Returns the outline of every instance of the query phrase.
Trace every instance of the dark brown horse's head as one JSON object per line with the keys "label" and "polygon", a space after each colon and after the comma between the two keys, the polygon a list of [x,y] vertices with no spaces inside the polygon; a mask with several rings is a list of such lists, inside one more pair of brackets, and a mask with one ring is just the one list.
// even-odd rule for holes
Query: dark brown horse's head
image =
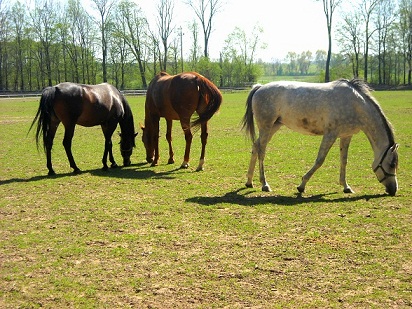
{"label": "dark brown horse's head", "polygon": [[120,148],[121,154],[123,158],[123,165],[126,166],[130,166],[131,162],[130,158],[132,154],[133,150],[135,146],[135,137],[136,137],[138,133],[135,133],[131,135],[123,134],[119,133],[120,137],[121,137],[120,144]]}
{"label": "dark brown horse's head", "polygon": [[144,127],[146,126],[140,125],[141,128],[143,132],[142,137],[142,141],[145,147],[146,151],[146,160],[148,163],[152,163],[154,159],[154,148],[152,140],[150,136],[150,134],[149,130]]}

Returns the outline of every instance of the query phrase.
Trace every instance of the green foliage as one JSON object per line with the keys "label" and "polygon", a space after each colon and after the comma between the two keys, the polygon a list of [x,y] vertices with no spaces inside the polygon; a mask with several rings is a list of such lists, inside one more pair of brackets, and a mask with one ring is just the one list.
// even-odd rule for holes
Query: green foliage
{"label": "green foliage", "polygon": [[[165,121],[161,120],[160,159],[159,166],[151,167],[145,163],[145,152],[139,136],[130,167],[101,171],[103,136],[99,127],[87,128],[77,127],[73,142],[73,154],[83,173],[72,176],[62,144],[63,128],[58,129],[53,150],[53,161],[57,175],[48,178],[44,153],[36,151],[33,133],[26,134],[38,107],[38,99],[17,99],[0,101],[0,256],[0,308],[94,308],[98,307],[135,308],[242,308],[246,307],[313,308],[409,307],[412,303],[410,274],[412,257],[411,169],[412,163],[411,92],[374,92],[396,130],[396,141],[400,144],[399,193],[396,197],[387,196],[371,170],[373,152],[364,133],[354,136],[349,152],[348,181],[357,194],[345,195],[339,184],[339,145],[334,145],[323,166],[310,181],[303,195],[298,195],[296,189],[301,177],[313,164],[320,142],[320,137],[304,136],[283,128],[276,134],[267,149],[266,165],[267,177],[274,192],[261,192],[259,187],[248,189],[244,187],[251,147],[240,128],[247,92],[224,93],[221,111],[210,120],[205,172],[194,172],[200,152],[200,137],[198,132],[193,138],[191,167],[187,170],[178,169],[184,154],[184,138],[179,123],[175,122],[173,132],[176,165],[167,165],[168,148],[165,138]],[[135,117],[136,126],[143,121],[144,97],[128,97]],[[115,160],[121,162],[117,136],[113,136]]]}

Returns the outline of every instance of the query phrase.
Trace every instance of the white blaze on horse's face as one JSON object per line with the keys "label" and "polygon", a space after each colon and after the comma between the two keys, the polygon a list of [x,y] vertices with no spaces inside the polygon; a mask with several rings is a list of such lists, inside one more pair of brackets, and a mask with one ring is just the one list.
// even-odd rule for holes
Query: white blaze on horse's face
{"label": "white blaze on horse's face", "polygon": [[379,181],[381,183],[386,187],[386,192],[392,196],[396,194],[398,186],[396,175],[397,168],[398,162],[398,154],[397,152],[398,146],[399,145],[395,144],[388,148],[383,154],[379,161],[375,161],[373,165],[373,170]]}

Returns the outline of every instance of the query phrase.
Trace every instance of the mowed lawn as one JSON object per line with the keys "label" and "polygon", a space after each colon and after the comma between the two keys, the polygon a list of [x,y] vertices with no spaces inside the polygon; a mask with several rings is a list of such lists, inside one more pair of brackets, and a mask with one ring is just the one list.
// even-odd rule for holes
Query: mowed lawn
{"label": "mowed lawn", "polygon": [[[145,163],[145,154],[140,131],[130,167],[102,171],[103,136],[99,127],[87,128],[77,127],[73,142],[74,159],[84,173],[72,175],[62,144],[63,127],[59,128],[53,148],[53,163],[57,176],[48,177],[44,152],[36,150],[34,132],[27,133],[38,106],[38,98],[0,99],[0,308],[393,308],[411,308],[412,301],[412,91],[373,92],[395,128],[400,157],[398,174],[399,190],[395,197],[388,196],[371,169],[373,153],[365,134],[359,133],[353,139],[349,150],[348,181],[356,193],[346,195],[339,184],[339,142],[334,145],[323,166],[308,183],[305,194],[298,195],[296,188],[302,176],[314,163],[321,138],[300,135],[285,128],[275,135],[268,147],[266,161],[267,178],[274,192],[261,192],[257,172],[254,178],[256,187],[251,189],[244,187],[250,157],[251,145],[240,128],[247,92],[224,93],[224,100],[220,112],[211,119],[204,172],[195,172],[200,154],[200,132],[196,133],[192,147],[191,166],[187,171],[179,169],[184,150],[184,138],[178,122],[174,123],[173,135],[176,164],[167,165],[168,151],[165,136],[165,121],[161,121],[160,163],[156,168]],[[127,97],[134,112],[136,132],[144,118],[144,97]],[[122,164],[118,143],[119,139],[116,133],[113,137],[115,159]]]}

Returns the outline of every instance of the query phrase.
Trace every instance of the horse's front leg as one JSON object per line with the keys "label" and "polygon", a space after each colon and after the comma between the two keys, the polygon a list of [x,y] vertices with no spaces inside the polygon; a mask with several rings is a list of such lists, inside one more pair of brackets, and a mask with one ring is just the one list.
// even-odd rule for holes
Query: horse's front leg
{"label": "horse's front leg", "polygon": [[185,120],[187,121],[181,119],[181,125],[184,132],[186,144],[184,158],[184,160],[181,165],[181,168],[187,168],[189,167],[190,153],[191,145],[193,137],[193,135],[190,129],[190,119]]}
{"label": "horse's front leg", "polygon": [[111,168],[115,168],[118,167],[114,159],[112,148],[113,147],[111,138],[113,134],[117,125],[117,123],[113,123],[109,124],[101,125],[102,130],[105,137],[105,146],[103,156],[102,158],[103,170],[108,170],[107,159],[108,155],[111,163]]}
{"label": "horse's front leg", "polygon": [[304,192],[306,184],[316,171],[320,168],[324,161],[328,152],[336,140],[337,137],[333,135],[329,134],[325,134],[323,137],[318,153],[317,158],[314,165],[313,166],[302,178],[302,182],[301,183],[297,188],[297,189],[300,193]]}
{"label": "horse's front leg", "polygon": [[200,158],[198,167],[197,167],[196,171],[202,171],[205,160],[205,150],[207,142],[208,134],[208,127],[207,122],[201,125],[201,143],[202,145]]}
{"label": "horse's front leg", "polygon": [[155,122],[154,120],[153,122],[153,126],[152,142],[154,153],[154,157],[151,166],[153,167],[158,165],[159,157],[160,159],[159,148],[159,123],[160,119],[158,117]]}
{"label": "horse's front leg", "polygon": [[348,156],[348,150],[349,146],[352,136],[348,136],[350,137],[340,138],[340,159],[341,163],[340,170],[340,183],[344,188],[343,192],[346,193],[354,193],[354,192],[348,184],[346,180],[346,171]]}
{"label": "horse's front leg", "polygon": [[115,162],[114,157],[112,151],[112,141],[110,137],[109,139],[105,139],[105,147],[103,156],[102,161],[103,166],[103,170],[108,170],[107,159],[108,155],[111,163],[111,168],[115,168],[118,167],[117,163]]}
{"label": "horse's front leg", "polygon": [[170,120],[166,119],[167,128],[166,137],[169,147],[169,157],[168,164],[172,164],[175,162],[174,159],[174,154],[172,146],[172,124],[173,120]]}
{"label": "horse's front leg", "polygon": [[74,171],[72,172],[76,173],[80,173],[80,169],[77,166],[74,160],[71,149],[72,143],[72,139],[74,134],[75,124],[71,125],[69,125],[65,126],[65,132],[63,141],[63,145],[65,149],[70,165],[70,166]]}

